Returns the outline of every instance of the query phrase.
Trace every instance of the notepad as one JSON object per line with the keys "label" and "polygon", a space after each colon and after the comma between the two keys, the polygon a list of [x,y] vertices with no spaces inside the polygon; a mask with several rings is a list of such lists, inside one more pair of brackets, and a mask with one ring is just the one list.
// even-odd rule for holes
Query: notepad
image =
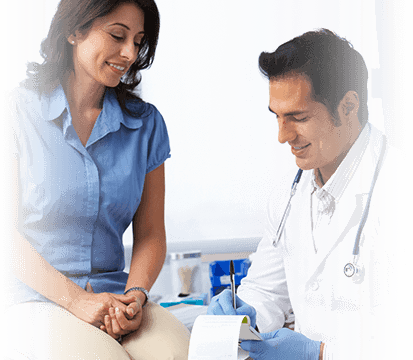
{"label": "notepad", "polygon": [[215,360],[220,359],[231,360],[246,359],[249,353],[241,349],[238,345],[242,340],[262,340],[258,332],[250,326],[250,320],[248,316],[240,315],[231,316],[227,315],[220,316],[214,315],[199,315],[196,320],[192,329],[189,350],[189,355],[188,360]]}

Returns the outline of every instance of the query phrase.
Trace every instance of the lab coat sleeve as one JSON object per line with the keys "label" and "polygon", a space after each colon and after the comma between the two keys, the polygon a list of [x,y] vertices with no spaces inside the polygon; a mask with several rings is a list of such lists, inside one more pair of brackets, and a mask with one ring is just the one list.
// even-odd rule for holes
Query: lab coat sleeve
{"label": "lab coat sleeve", "polygon": [[393,148],[388,157],[386,166],[382,171],[376,184],[374,200],[371,204],[369,217],[372,216],[371,226],[366,225],[364,233],[369,237],[372,245],[369,249],[370,261],[365,264],[365,270],[372,275],[369,280],[369,297],[370,304],[365,306],[362,311],[364,320],[360,338],[356,337],[341,337],[339,341],[347,343],[341,344],[326,343],[324,354],[324,360],[348,358],[343,357],[339,347],[348,345],[353,359],[403,359],[404,329],[404,298],[405,286],[404,267],[405,263],[403,233],[404,218],[403,173],[404,166],[402,156]]}
{"label": "lab coat sleeve", "polygon": [[371,207],[380,213],[374,227],[375,237],[368,249],[370,255],[370,293],[374,294],[370,315],[370,327],[369,338],[364,341],[370,345],[369,353],[379,359],[398,358],[408,358],[407,354],[411,353],[411,326],[413,319],[413,312],[411,302],[411,267],[413,248],[411,240],[411,211],[407,210],[413,202],[412,186],[405,186],[402,191],[398,193],[395,179],[400,179],[406,175],[399,171],[405,169],[401,154],[398,150],[392,148],[384,165],[377,183],[377,195],[372,201]]}
{"label": "lab coat sleeve", "polygon": [[252,263],[247,275],[242,281],[237,291],[237,295],[245,302],[254,307],[257,312],[257,326],[261,332],[269,332],[281,328],[291,313],[291,306],[289,298],[282,254],[281,246],[274,247],[272,243],[276,233],[277,216],[273,205],[277,203],[275,196],[271,196],[268,203],[266,225],[264,235],[255,253],[251,255]]}

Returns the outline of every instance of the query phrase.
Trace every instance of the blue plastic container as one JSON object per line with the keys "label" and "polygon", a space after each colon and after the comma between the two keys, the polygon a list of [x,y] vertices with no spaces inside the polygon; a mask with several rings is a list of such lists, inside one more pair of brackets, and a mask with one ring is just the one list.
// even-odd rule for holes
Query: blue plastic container
{"label": "blue plastic container", "polygon": [[[219,261],[211,262],[209,266],[209,273],[211,284],[211,297],[217,295],[225,289],[230,287],[230,260],[226,260],[224,261]],[[233,260],[234,264],[234,268],[235,274],[234,279],[236,288],[240,285],[241,281],[247,274],[249,267],[251,263],[248,258],[244,259]]]}

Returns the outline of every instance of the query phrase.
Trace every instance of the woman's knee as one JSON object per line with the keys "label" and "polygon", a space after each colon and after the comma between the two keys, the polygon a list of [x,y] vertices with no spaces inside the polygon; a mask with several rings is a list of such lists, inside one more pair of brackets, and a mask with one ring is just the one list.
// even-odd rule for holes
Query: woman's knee
{"label": "woman's knee", "polygon": [[173,315],[169,311],[154,303],[148,302],[144,309],[142,322],[140,328],[135,332],[125,337],[121,344],[132,357],[135,360],[187,360],[188,356],[190,333],[188,329]]}
{"label": "woman's knee", "polygon": [[37,359],[71,359],[75,358],[84,359],[115,359],[130,360],[129,356],[119,343],[104,332],[97,328],[79,319],[68,311],[53,303],[37,302],[30,302],[11,307],[7,316],[9,325],[12,331],[8,343],[10,352],[16,351],[32,360]]}

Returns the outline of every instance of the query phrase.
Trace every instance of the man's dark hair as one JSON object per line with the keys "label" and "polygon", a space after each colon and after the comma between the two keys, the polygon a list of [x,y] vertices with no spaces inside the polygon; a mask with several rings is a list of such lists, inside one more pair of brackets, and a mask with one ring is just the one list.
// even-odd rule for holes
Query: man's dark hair
{"label": "man's dark hair", "polygon": [[48,35],[41,44],[41,55],[44,60],[42,64],[34,62],[28,64],[27,74],[28,78],[24,81],[23,85],[40,93],[49,92],[58,84],[62,84],[66,73],[73,70],[72,47],[66,38],[77,31],[85,34],[90,28],[95,20],[110,13],[122,4],[127,3],[134,4],[144,12],[144,30],[145,34],[142,40],[137,58],[128,71],[122,78],[118,85],[114,88],[120,105],[124,110],[128,111],[125,104],[127,99],[141,99],[133,92],[141,81],[140,71],[149,67],[153,62],[158,41],[160,22],[159,12],[154,0],[61,0],[51,23]]}
{"label": "man's dark hair", "polygon": [[352,44],[345,39],[341,38],[331,31],[326,29],[307,32],[279,46],[275,52],[270,53],[262,52],[259,58],[259,66],[262,73],[269,79],[286,75],[290,73],[305,74],[311,82],[313,99],[324,104],[335,119],[338,120],[337,111],[339,103],[348,91],[353,91],[357,92],[360,104],[358,112],[358,120],[364,126],[368,119],[367,96],[367,83],[368,75],[367,68],[362,56],[353,48]]}

